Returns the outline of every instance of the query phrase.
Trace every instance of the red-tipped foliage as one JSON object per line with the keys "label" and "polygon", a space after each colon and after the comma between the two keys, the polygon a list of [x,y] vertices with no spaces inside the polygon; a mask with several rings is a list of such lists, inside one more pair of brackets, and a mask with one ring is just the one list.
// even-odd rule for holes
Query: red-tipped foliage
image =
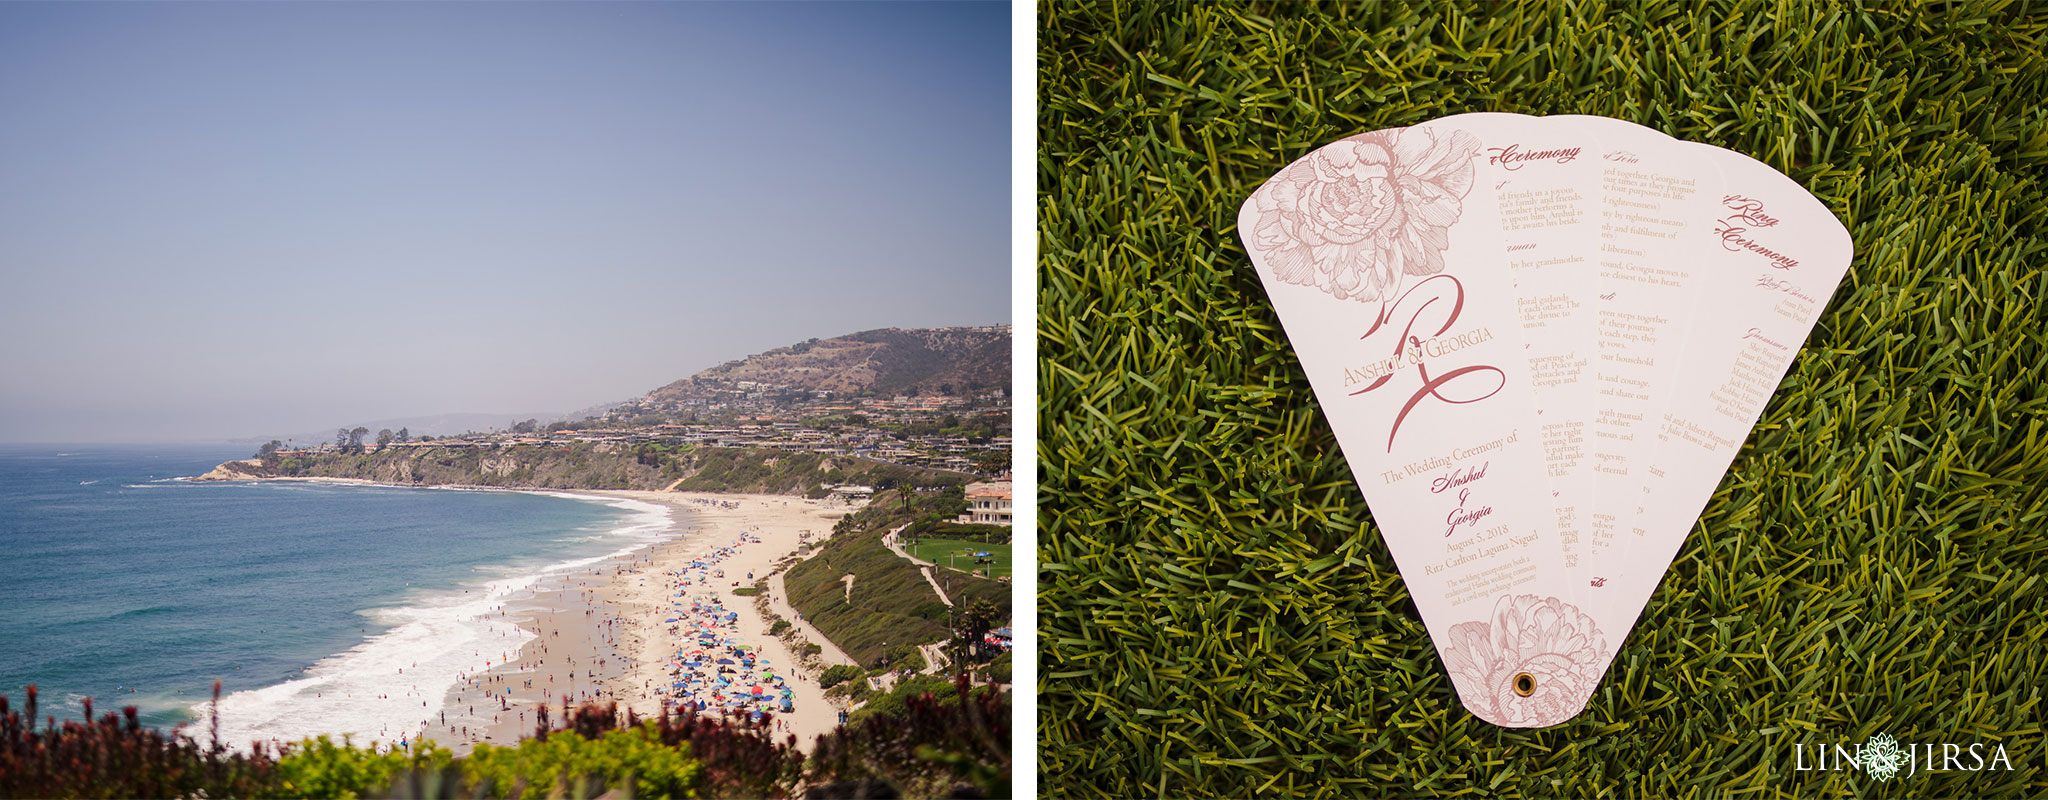
{"label": "red-tipped foliage", "polygon": [[86,721],[54,723],[38,731],[34,718],[36,691],[29,686],[26,714],[11,712],[4,696],[0,696],[0,797],[168,797],[187,796],[240,797],[265,795],[275,783],[275,760],[259,745],[249,754],[228,754],[223,747],[204,748],[180,731],[168,733],[142,727],[134,706],[92,720],[88,701]]}
{"label": "red-tipped foliage", "polygon": [[975,688],[965,674],[956,677],[954,696],[941,698],[929,693],[905,698],[902,714],[877,714],[820,737],[808,778],[815,784],[882,779],[901,785],[931,780],[934,772],[951,775],[953,796],[1006,796],[1010,770],[1010,710],[1007,696],[992,687]]}

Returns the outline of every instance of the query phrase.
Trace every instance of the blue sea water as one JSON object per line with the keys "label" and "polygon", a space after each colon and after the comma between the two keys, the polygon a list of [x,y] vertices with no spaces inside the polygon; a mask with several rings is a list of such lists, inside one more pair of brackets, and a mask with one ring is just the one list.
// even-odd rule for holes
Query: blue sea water
{"label": "blue sea water", "polygon": [[459,673],[480,671],[483,650],[522,642],[525,634],[491,612],[548,575],[644,545],[669,528],[665,509],[631,501],[604,502],[532,493],[393,488],[292,482],[218,483],[178,481],[248,452],[243,446],[2,446],[0,450],[0,690],[19,709],[25,685],[39,687],[43,714],[76,719],[84,698],[93,697],[96,712],[137,705],[145,722],[165,727],[192,719],[217,678],[223,683],[224,738],[230,741],[403,727],[418,720],[384,720],[346,700],[410,690],[437,701]]}

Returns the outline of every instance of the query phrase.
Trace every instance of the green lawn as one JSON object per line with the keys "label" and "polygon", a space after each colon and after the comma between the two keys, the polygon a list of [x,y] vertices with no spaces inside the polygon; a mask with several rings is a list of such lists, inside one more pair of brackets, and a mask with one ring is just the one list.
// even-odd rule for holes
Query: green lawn
{"label": "green lawn", "polygon": [[[916,546],[906,544],[905,550],[913,556],[964,571],[970,571],[996,578],[1008,577],[1012,574],[1011,544],[992,544],[970,541],[929,538],[920,540]],[[977,565],[973,556],[974,552],[990,552],[993,561],[992,565]],[[993,569],[985,574],[983,569]]]}
{"label": "green lawn", "polygon": [[[1038,59],[1039,712],[1041,791],[1049,797],[1326,796],[2047,796],[2043,676],[2048,674],[2048,277],[2048,111],[2048,13],[2005,3],[1826,5],[1808,2],[1399,4],[1041,4]],[[1315,147],[1360,132],[1479,110],[1608,115],[1751,155],[1787,172],[1837,212],[1856,240],[1855,263],[1586,711],[1555,730],[1506,730],[1476,720],[1461,707],[1237,237],[1236,208],[1263,179]],[[1881,784],[1857,771],[1795,770],[1794,745],[1856,744],[1879,732],[1909,743],[2004,744],[2012,771],[1918,773]]]}

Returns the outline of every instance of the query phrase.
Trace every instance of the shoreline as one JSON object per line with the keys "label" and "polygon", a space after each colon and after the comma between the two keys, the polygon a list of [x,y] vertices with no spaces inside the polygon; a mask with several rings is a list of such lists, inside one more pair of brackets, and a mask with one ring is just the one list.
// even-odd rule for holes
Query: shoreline
{"label": "shoreline", "polygon": [[[777,736],[794,735],[804,750],[837,725],[838,709],[785,643],[767,633],[770,625],[749,597],[735,593],[797,553],[805,533],[822,537],[847,509],[793,497],[625,490],[583,490],[560,493],[596,499],[627,499],[667,506],[671,528],[652,545],[576,572],[524,603],[513,620],[534,635],[510,664],[500,665],[453,689],[443,705],[464,712],[452,732],[446,727],[429,736],[464,754],[477,743],[507,744],[529,733],[536,723],[533,706],[546,702],[557,723],[564,694],[572,705],[615,703],[645,719],[685,703],[703,704],[706,713],[720,713],[733,694],[710,688],[723,676],[742,691],[759,685],[774,699],[786,689],[794,711],[772,714]],[[679,677],[698,677],[696,692],[675,687]],[[750,701],[738,714],[760,706]],[[748,671],[746,653],[757,663]],[[438,737],[457,736],[452,744]]]}
{"label": "shoreline", "polygon": [[[534,731],[536,704],[547,703],[552,723],[560,725],[563,696],[574,706],[615,702],[646,720],[683,703],[697,703],[709,713],[769,710],[777,738],[793,735],[807,752],[819,736],[837,727],[839,707],[826,699],[813,671],[805,671],[789,645],[768,633],[770,622],[750,596],[736,593],[798,555],[803,542],[825,539],[838,518],[858,507],[790,496],[680,492],[393,484],[354,478],[276,477],[253,479],[401,488],[531,493],[622,506],[621,500],[661,507],[667,523],[652,540],[538,580],[474,619],[517,627],[525,640],[514,650],[472,654],[487,663],[458,675],[420,726],[375,737],[395,742],[422,737],[464,755],[478,743],[508,746]],[[769,700],[727,706],[758,685]],[[816,641],[829,653],[817,666],[837,662],[831,642]],[[703,638],[713,615],[719,619],[715,638]],[[793,704],[790,713],[776,712],[784,696]]]}

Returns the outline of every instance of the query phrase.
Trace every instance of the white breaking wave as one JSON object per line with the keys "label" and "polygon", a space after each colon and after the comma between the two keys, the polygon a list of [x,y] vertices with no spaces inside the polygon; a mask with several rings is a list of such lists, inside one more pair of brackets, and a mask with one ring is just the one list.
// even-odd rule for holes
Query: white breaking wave
{"label": "white breaking wave", "polygon": [[[267,687],[224,695],[220,702],[220,735],[223,743],[240,750],[252,742],[291,743],[322,734],[363,744],[418,740],[422,731],[437,728],[443,701],[465,675],[476,676],[512,657],[535,636],[498,614],[498,610],[528,594],[543,580],[629,554],[655,542],[672,526],[667,507],[641,501],[551,492],[531,493],[598,502],[635,513],[615,526],[608,538],[622,540],[623,548],[606,554],[563,561],[524,575],[491,581],[466,593],[443,594],[405,607],[378,610],[373,616],[394,627],[348,651],[319,661],[301,678]],[[196,726],[206,726],[209,709],[204,703],[193,707]]]}

